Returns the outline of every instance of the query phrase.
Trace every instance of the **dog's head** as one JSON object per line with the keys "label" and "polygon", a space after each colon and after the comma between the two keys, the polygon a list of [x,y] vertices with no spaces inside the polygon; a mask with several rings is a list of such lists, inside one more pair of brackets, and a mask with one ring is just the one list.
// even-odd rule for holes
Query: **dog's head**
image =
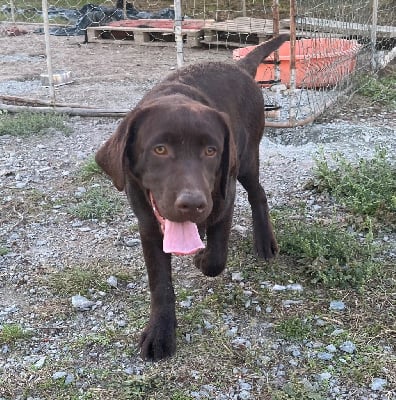
{"label": "dog's head", "polygon": [[128,114],[111,137],[99,150],[96,155],[96,160],[99,165],[112,179],[118,190],[123,190],[127,179],[135,179],[146,193],[148,199],[151,196],[160,214],[166,219],[177,222],[191,221],[197,223],[204,221],[211,212],[213,204],[213,196],[222,196],[226,198],[229,178],[236,175],[237,159],[234,141],[227,115],[209,107],[180,95],[173,95],[146,101]]}

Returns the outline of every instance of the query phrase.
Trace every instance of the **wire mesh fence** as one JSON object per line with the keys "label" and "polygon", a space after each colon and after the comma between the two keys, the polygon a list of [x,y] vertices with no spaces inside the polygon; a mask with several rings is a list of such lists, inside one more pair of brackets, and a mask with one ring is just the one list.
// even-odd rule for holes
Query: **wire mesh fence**
{"label": "wire mesh fence", "polygon": [[[62,52],[59,40],[77,48],[84,46],[85,55],[101,54],[104,46],[112,46],[125,55],[117,61],[119,70],[130,68],[131,48],[145,56],[148,46],[174,46],[179,34],[185,50],[202,52],[201,60],[220,53],[222,59],[230,60],[243,57],[255,46],[276,34],[286,32],[290,34],[290,41],[285,43],[279,51],[258,67],[256,79],[263,89],[264,104],[269,111],[267,124],[280,127],[302,125],[312,120],[349,90],[362,82],[358,77],[367,72],[375,72],[395,57],[396,35],[396,9],[392,0],[352,0],[347,2],[339,0],[293,0],[289,1],[275,0],[186,0],[181,2],[180,29],[175,32],[175,5],[163,0],[153,1],[138,0],[132,3],[122,0],[101,2],[97,5],[79,0],[59,0],[48,3],[40,0],[0,0],[0,40],[5,51],[0,51],[0,66],[14,66],[14,74],[7,68],[0,78],[0,100],[3,110],[13,97],[34,97],[39,104],[55,105],[55,85],[69,83],[74,79],[80,82],[91,79],[93,88],[101,85],[113,60],[105,59],[97,62],[103,63],[103,73],[94,77],[87,71],[78,71],[79,76],[72,76],[62,68],[69,63]],[[84,94],[76,83],[68,89],[68,100],[75,98],[79,105],[92,106],[84,103]],[[12,50],[12,37],[25,36],[25,50]],[[147,70],[148,87],[153,82]],[[175,49],[174,68],[178,64]],[[152,62],[161,63],[163,59],[159,57]],[[126,103],[119,95],[120,104]],[[144,93],[145,86],[137,89]],[[118,83],[112,75],[113,85]],[[40,50],[32,55],[32,49]]]}

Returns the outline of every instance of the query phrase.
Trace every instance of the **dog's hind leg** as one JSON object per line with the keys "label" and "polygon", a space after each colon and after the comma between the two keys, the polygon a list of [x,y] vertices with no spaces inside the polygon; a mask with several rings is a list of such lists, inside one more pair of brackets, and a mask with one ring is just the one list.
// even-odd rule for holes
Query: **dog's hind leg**
{"label": "dog's hind leg", "polygon": [[272,224],[270,218],[266,194],[259,181],[258,165],[254,167],[246,169],[244,175],[237,176],[239,181],[248,193],[248,198],[252,211],[253,229],[255,249],[259,257],[268,260],[276,256],[278,252],[278,247],[275,236],[273,232]]}

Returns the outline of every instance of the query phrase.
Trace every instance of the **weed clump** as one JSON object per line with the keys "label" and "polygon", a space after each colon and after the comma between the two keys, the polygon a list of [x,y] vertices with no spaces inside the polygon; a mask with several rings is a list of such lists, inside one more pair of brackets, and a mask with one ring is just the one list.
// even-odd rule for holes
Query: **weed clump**
{"label": "weed clump", "polygon": [[316,159],[316,165],[314,169],[314,178],[313,187],[319,192],[327,192],[335,198],[335,200],[355,214],[366,216],[375,217],[388,224],[392,224],[396,223],[396,166],[392,164],[388,157],[385,149],[376,149],[374,156],[370,159],[360,158],[357,163],[353,163],[347,160],[344,155],[338,153],[334,155],[332,160],[335,165],[332,167],[322,152]]}
{"label": "weed clump", "polygon": [[371,231],[364,238],[360,235],[349,232],[341,228],[336,223],[324,224],[319,222],[311,223],[300,221],[285,218],[283,223],[277,222],[278,239],[282,253],[292,256],[303,268],[314,284],[320,283],[328,287],[337,287],[341,288],[350,287],[361,288],[368,279],[372,277],[378,266],[375,260],[375,248]]}
{"label": "weed clump", "polygon": [[387,106],[392,109],[396,108],[396,72],[395,72],[381,78],[377,78],[374,76],[366,76],[362,77],[362,82],[365,82],[360,87],[357,92],[358,94],[368,98],[372,103],[377,104],[384,106]]}
{"label": "weed clump", "polygon": [[46,113],[24,112],[12,114],[6,112],[0,113],[0,136],[6,135],[19,136],[28,136],[36,134],[43,134],[50,130],[60,131],[66,134],[70,134],[70,128],[65,123],[66,116],[54,113]]}
{"label": "weed clump", "polygon": [[73,216],[83,220],[96,219],[102,221],[106,221],[112,219],[115,215],[121,211],[121,199],[115,194],[110,194],[109,189],[98,186],[95,186],[88,189],[83,195],[79,201],[79,203],[73,206],[70,211]]}
{"label": "weed clump", "polygon": [[5,344],[14,344],[16,341],[26,339],[30,337],[32,335],[31,332],[26,331],[18,324],[3,324],[0,331],[0,345]]}

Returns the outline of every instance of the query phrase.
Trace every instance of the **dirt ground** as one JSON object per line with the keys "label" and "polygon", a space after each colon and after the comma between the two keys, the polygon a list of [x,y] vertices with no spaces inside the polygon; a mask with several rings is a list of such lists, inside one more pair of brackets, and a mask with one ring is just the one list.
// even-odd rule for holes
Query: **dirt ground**
{"label": "dirt ground", "polygon": [[[132,107],[143,94],[156,82],[175,69],[177,64],[174,43],[167,46],[138,46],[129,44],[105,43],[93,43],[83,44],[84,37],[59,37],[51,36],[50,40],[53,71],[62,70],[71,71],[74,83],[56,88],[56,101],[77,104],[83,106],[96,106],[111,109],[126,109]],[[47,69],[44,36],[33,33],[14,37],[0,36],[0,66],[2,72],[0,78],[0,94],[6,94],[14,92],[18,95],[48,99],[49,91],[40,84],[40,74],[46,73]],[[206,51],[198,49],[185,48],[185,65],[208,60],[232,61],[232,55],[231,50],[221,49]]]}

